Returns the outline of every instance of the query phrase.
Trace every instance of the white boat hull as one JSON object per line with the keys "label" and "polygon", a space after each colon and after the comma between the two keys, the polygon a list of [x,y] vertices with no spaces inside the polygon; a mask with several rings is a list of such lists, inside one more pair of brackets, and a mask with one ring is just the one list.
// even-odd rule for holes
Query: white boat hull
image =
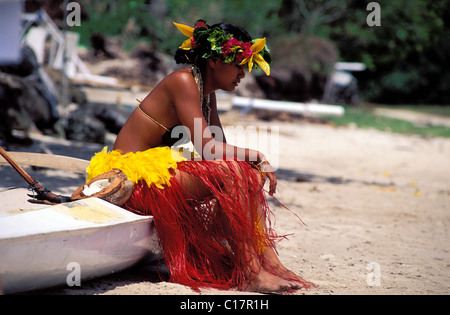
{"label": "white boat hull", "polygon": [[2,209],[0,204],[0,280],[4,295],[64,285],[69,286],[80,285],[85,281],[123,270],[159,254],[157,234],[153,222],[153,218],[148,216],[140,216],[96,198],[88,199],[38,209],[26,210],[22,209],[14,210]]}

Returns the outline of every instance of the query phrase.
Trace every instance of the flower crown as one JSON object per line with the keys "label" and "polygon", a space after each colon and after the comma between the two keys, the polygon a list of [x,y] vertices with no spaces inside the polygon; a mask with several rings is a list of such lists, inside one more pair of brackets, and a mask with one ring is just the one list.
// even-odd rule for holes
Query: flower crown
{"label": "flower crown", "polygon": [[252,40],[251,42],[241,42],[235,38],[230,34],[225,34],[224,30],[219,26],[211,27],[202,20],[198,20],[194,28],[182,24],[174,23],[181,33],[188,37],[179,48],[185,50],[201,48],[205,51],[201,58],[207,59],[210,58],[217,59],[221,58],[226,63],[232,63],[238,61],[240,65],[247,65],[249,72],[258,66],[268,75],[270,75],[270,68],[269,64],[271,61],[270,51],[266,45],[266,38]]}

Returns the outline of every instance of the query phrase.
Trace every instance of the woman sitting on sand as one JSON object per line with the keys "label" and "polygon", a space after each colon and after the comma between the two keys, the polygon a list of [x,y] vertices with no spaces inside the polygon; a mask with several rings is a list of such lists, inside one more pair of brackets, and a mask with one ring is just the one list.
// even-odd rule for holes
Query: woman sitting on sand
{"label": "woman sitting on sand", "polygon": [[[122,128],[116,140],[113,152],[102,151],[93,158],[88,169],[88,180],[115,168],[121,169],[134,184],[133,193],[124,206],[128,210],[141,214],[153,216],[171,281],[196,288],[205,287],[228,289],[235,287],[247,291],[273,292],[307,288],[312,285],[284,267],[279,260],[275,252],[276,235],[270,225],[270,213],[263,188],[266,176],[270,182],[268,194],[272,195],[276,192],[277,181],[275,173],[262,153],[248,149],[240,148],[226,143],[218,114],[215,90],[234,91],[246,72],[259,65],[269,75],[271,58],[264,39],[254,40],[243,30],[233,25],[223,23],[210,26],[200,19],[194,28],[175,23],[179,30],[189,38],[178,49],[175,56],[177,63],[190,64],[193,68],[174,71],[158,84],[139,105]],[[188,136],[192,141],[199,157],[187,159],[171,146],[183,143]]]}

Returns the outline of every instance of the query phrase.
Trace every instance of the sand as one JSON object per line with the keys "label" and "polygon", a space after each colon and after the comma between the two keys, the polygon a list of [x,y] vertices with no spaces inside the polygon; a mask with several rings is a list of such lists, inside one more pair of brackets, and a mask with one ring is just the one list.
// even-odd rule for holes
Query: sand
{"label": "sand", "polygon": [[[289,234],[288,238],[279,243],[278,250],[285,265],[306,279],[319,285],[317,289],[296,291],[293,295],[380,294],[450,294],[450,162],[450,139],[435,138],[429,139],[354,128],[344,128],[300,122],[260,121],[252,116],[243,116],[233,112],[224,114],[224,121],[235,126],[270,126],[279,128],[279,168],[277,172],[279,181],[277,198],[308,225],[303,225],[295,215],[281,207],[272,198],[270,202],[276,217],[276,228],[279,234]],[[107,295],[176,294],[200,294],[187,287],[160,280],[152,267],[142,267],[85,283],[78,287],[67,287],[36,292],[40,294],[103,294]],[[27,150],[36,151],[44,148],[54,153],[87,158],[101,146],[66,142],[49,142],[47,137],[36,137],[35,145]],[[56,171],[30,170],[47,188],[66,187],[60,191],[67,194],[84,182],[84,177],[77,175],[66,175]],[[0,167],[0,189],[13,186],[23,187],[23,182],[9,167]],[[202,290],[201,294],[242,294],[237,291]]]}

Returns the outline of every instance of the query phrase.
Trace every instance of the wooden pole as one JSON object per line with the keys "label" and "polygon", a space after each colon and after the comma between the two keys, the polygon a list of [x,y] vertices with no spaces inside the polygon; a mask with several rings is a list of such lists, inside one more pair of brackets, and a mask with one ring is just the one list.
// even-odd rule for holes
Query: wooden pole
{"label": "wooden pole", "polygon": [[41,201],[47,201],[51,203],[61,203],[71,201],[70,197],[60,196],[62,195],[56,195],[47,189],[43,187],[24,170],[0,145],[0,153],[3,157],[18,173],[29,185],[29,189],[34,191],[38,195],[29,195],[29,196]]}

